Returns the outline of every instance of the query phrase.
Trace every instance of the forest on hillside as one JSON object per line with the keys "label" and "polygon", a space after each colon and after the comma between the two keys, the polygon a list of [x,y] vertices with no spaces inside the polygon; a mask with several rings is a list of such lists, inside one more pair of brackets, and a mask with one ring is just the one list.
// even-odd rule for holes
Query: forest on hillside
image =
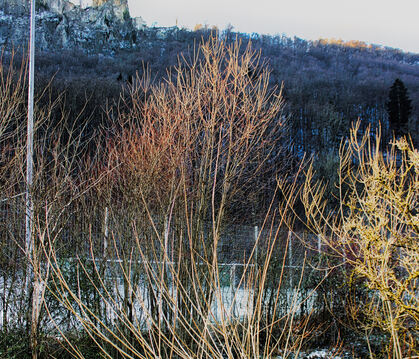
{"label": "forest on hillside", "polygon": [[[386,105],[390,88],[397,77],[403,81],[411,99],[413,108],[409,123],[410,132],[416,143],[419,130],[419,55],[407,53],[394,49],[368,45],[358,41],[346,42],[334,40],[307,41],[295,37],[241,34],[226,30],[221,34],[227,43],[239,39],[245,46],[250,40],[254,49],[262,52],[261,62],[271,70],[270,85],[283,86],[283,96],[286,103],[284,114],[290,119],[291,137],[298,153],[322,153],[336,150],[342,137],[353,122],[360,119],[365,127],[368,123],[375,127],[380,123],[386,138],[390,135]],[[105,101],[117,101],[123,85],[132,81],[137,74],[142,77],[146,68],[152,79],[157,81],[166,75],[167,69],[177,64],[178,56],[190,57],[201,39],[210,36],[211,30],[202,29],[194,32],[175,28],[166,29],[162,36],[162,29],[149,28],[143,31],[143,38],[138,39],[138,48],[130,50],[117,50],[110,56],[62,50],[56,53],[40,53],[37,59],[37,73],[47,81],[54,75],[56,79],[55,84],[58,92],[66,90],[68,106],[76,112],[84,105],[85,97],[89,98],[89,109],[95,108],[99,113]]]}
{"label": "forest on hillside", "polygon": [[[293,37],[237,33],[227,30],[217,35],[229,44],[237,40],[243,43],[242,50],[250,42],[254,51],[260,51],[261,57],[257,67],[266,67],[270,72],[269,85],[281,87],[284,104],[280,113],[287,119],[289,149],[296,158],[315,156],[316,176],[335,181],[339,147],[343,137],[347,136],[352,124],[361,120],[361,131],[369,126],[373,128],[381,127],[384,145],[392,136],[386,104],[389,100],[389,90],[396,79],[401,79],[407,89],[412,109],[409,119],[408,131],[415,145],[419,142],[419,55],[366,44],[360,41],[345,42],[334,40],[307,41]],[[63,50],[52,53],[38,53],[36,65],[39,92],[54,78],[50,89],[56,95],[65,93],[65,108],[73,122],[76,117],[79,124],[72,124],[81,127],[88,138],[92,132],[106,125],[106,112],[113,106],[117,107],[124,93],[137,77],[149,76],[151,81],[158,82],[167,75],[167,70],[176,65],[179,58],[191,59],[196,47],[202,39],[207,39],[215,31],[204,28],[194,31],[175,28],[147,28],[137,40],[137,49],[115,51],[113,55],[93,54]],[[257,75],[258,69],[248,69]]]}

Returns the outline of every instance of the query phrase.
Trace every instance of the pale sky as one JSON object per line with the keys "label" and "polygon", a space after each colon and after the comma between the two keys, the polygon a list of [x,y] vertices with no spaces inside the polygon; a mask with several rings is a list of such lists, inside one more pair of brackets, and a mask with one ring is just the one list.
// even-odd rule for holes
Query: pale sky
{"label": "pale sky", "polygon": [[265,34],[284,34],[291,37],[296,36],[309,40],[315,40],[319,38],[340,38],[344,40],[359,40],[370,43],[398,48],[408,51],[419,53],[419,0],[252,0],[129,0],[131,16],[141,16],[146,22],[148,26],[174,26],[177,20],[180,27],[192,28],[198,23],[218,26],[222,31],[230,22],[234,27],[234,31]]}

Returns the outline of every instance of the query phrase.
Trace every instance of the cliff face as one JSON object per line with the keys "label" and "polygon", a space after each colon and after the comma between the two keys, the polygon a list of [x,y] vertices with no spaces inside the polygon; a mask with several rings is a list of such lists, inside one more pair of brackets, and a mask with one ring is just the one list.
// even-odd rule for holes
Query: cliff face
{"label": "cliff face", "polygon": [[[124,14],[129,13],[128,4],[128,0],[36,0],[36,6],[38,10],[47,10],[59,14],[63,14],[76,8],[82,9],[93,8],[99,8],[105,6],[112,8],[119,19],[123,19]],[[30,0],[0,0],[0,9],[4,11],[5,14],[20,15],[29,13],[30,5]]]}
{"label": "cliff face", "polygon": [[77,9],[81,11],[88,9],[98,9],[99,11],[103,8],[107,8],[107,9],[112,11],[114,16],[119,20],[122,21],[129,18],[129,13],[128,4],[127,0],[59,0],[38,0],[37,2],[39,6],[58,14],[64,14]]}
{"label": "cliff face", "polygon": [[[129,14],[128,0],[36,0],[37,13],[36,18],[36,41],[39,49],[54,51],[63,48],[71,48],[84,49],[88,52],[109,52],[119,48],[135,47],[137,32],[144,28],[144,23],[141,18],[132,19]],[[28,37],[30,0],[0,0],[0,45],[21,44],[26,44]]]}
{"label": "cliff face", "polygon": [[10,14],[17,15],[21,15],[29,12],[30,6],[29,0],[0,0],[0,9],[2,9],[5,13]]}

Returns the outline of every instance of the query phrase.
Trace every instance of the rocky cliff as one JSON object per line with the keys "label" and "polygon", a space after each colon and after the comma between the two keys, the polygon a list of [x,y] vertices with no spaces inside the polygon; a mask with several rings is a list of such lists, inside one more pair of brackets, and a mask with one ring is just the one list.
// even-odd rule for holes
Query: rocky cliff
{"label": "rocky cliff", "polygon": [[[38,11],[50,11],[59,14],[64,14],[75,9],[81,10],[91,8],[95,9],[103,7],[111,8],[118,19],[123,20],[123,18],[129,16],[128,1],[126,0],[36,0],[36,6]],[[18,15],[29,14],[30,4],[30,0],[0,0],[0,8],[5,14]]]}
{"label": "rocky cliff", "polygon": [[[64,48],[68,49],[73,48],[84,49],[88,52],[109,52],[117,49],[135,47],[138,32],[144,28],[144,21],[140,18],[131,19],[127,0],[36,0],[37,13],[36,18],[36,42],[39,50],[58,50]],[[29,14],[30,4],[29,0],[0,0],[0,45],[6,46],[27,43],[29,31]]]}
{"label": "rocky cliff", "polygon": [[30,6],[29,1],[21,0],[0,0],[0,9],[6,13],[9,14],[17,15],[21,15],[29,12]]}

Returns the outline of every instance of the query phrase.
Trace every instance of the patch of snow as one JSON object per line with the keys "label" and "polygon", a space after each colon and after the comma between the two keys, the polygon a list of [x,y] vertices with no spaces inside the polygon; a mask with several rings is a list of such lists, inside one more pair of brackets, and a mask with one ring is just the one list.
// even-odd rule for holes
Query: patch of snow
{"label": "patch of snow", "polygon": [[348,353],[339,353],[344,356],[341,356],[336,354],[333,350],[323,349],[319,349],[306,353],[308,352],[301,352],[297,355],[288,352],[283,356],[277,356],[276,359],[292,358],[297,359],[333,359],[354,358]]}
{"label": "patch of snow", "polygon": [[325,349],[317,351],[315,351],[310,353],[306,358],[310,359],[325,358],[341,359],[341,357],[339,356],[334,356],[333,353]]}

